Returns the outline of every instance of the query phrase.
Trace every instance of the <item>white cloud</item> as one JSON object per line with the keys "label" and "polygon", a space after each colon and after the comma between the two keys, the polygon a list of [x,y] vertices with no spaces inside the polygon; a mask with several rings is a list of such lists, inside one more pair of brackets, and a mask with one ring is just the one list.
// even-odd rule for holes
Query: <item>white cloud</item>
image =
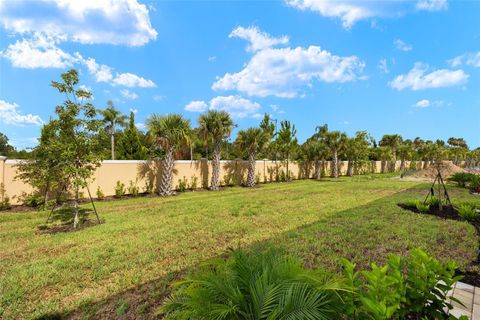
{"label": "white cloud", "polygon": [[393,79],[389,84],[393,89],[402,90],[408,88],[415,91],[424,89],[446,87],[453,86],[465,83],[470,76],[460,69],[458,70],[440,69],[427,73],[428,69],[428,66],[421,63],[415,63],[414,67],[410,70],[408,74],[400,75]]}
{"label": "white cloud", "polygon": [[124,73],[118,74],[118,72],[116,76],[113,80],[113,84],[120,85],[128,87],[134,87],[151,88],[156,87],[156,84],[152,81],[131,73]]}
{"label": "white cloud", "polygon": [[342,22],[342,26],[347,29],[350,29],[357,21],[368,19],[379,14],[373,10],[360,2],[347,1],[317,0],[284,0],[288,5],[301,10],[309,10],[317,12],[323,16],[333,18],[339,18]]}
{"label": "white cloud", "polygon": [[217,57],[215,56],[209,56],[208,59],[209,62],[215,62],[217,59]]}
{"label": "white cloud", "polygon": [[154,97],[153,95],[153,99],[156,101],[160,101],[166,98],[164,97],[166,96],[160,95],[155,95]]}
{"label": "white cloud", "polygon": [[431,101],[427,99],[422,99],[418,101],[417,101],[414,106],[420,108],[426,108],[431,106],[436,107],[440,107],[444,105],[444,101],[443,100]]}
{"label": "white cloud", "polygon": [[186,105],[184,109],[187,111],[192,112],[203,112],[207,110],[208,106],[206,102],[205,101],[201,101],[195,100],[197,101],[192,101]]}
{"label": "white cloud", "polygon": [[232,117],[239,118],[244,118],[250,116],[256,117],[255,115],[260,108],[260,104],[253,102],[249,100],[236,95],[236,96],[231,95],[229,96],[218,96],[214,98],[210,101],[210,109],[214,110],[218,110],[225,111],[232,115]]}
{"label": "white cloud", "polygon": [[209,109],[214,110],[226,111],[233,117],[237,118],[241,118],[250,117],[257,118],[259,114],[258,111],[261,107],[257,102],[253,102],[247,99],[241,97],[237,95],[232,95],[228,96],[218,96],[211,99],[209,103],[199,100],[192,101],[186,105],[184,109],[191,112],[204,112]]}
{"label": "white cloud", "polygon": [[139,96],[134,92],[132,92],[127,89],[124,89],[120,91],[123,97],[127,99],[134,100],[138,98]]}
{"label": "white cloud", "polygon": [[277,38],[271,36],[267,33],[260,30],[255,26],[252,26],[247,28],[239,26],[232,31],[229,36],[230,38],[235,37],[243,39],[248,41],[249,43],[247,51],[251,52],[255,52],[263,49],[272,47],[276,45],[283,44],[288,44],[289,40],[288,36],[284,36]]}
{"label": "white cloud", "polygon": [[138,109],[134,108],[129,108],[129,112],[131,112],[135,114],[138,112]]}
{"label": "white cloud", "polygon": [[456,67],[465,64],[475,67],[480,67],[480,51],[476,53],[466,53],[458,56],[448,61],[448,62],[452,67]]}
{"label": "white cloud", "polygon": [[418,10],[433,11],[438,11],[445,10],[448,8],[448,4],[447,0],[419,0],[416,4],[416,9]]}
{"label": "white cloud", "polygon": [[271,106],[270,104],[270,106],[274,112],[276,112],[281,108],[277,105],[272,104]]}
{"label": "white cloud", "polygon": [[103,64],[99,64],[92,58],[88,58],[83,60],[83,62],[87,68],[90,74],[94,76],[96,81],[99,82],[109,82],[112,80],[113,76],[112,72],[112,68],[108,66]]}
{"label": "white cloud", "polygon": [[27,114],[21,114],[19,111],[19,106],[15,103],[9,103],[3,100],[0,100],[0,121],[6,124],[13,125],[20,125],[20,126],[29,124],[34,125],[41,125],[45,122],[37,115]]}
{"label": "white cloud", "polygon": [[65,68],[70,67],[79,60],[78,55],[74,56],[64,51],[57,47],[58,40],[53,37],[36,33],[33,38],[27,39],[17,40],[14,44],[10,44],[4,51],[0,52],[0,55],[9,60],[14,67],[31,69],[38,68]]}
{"label": "white cloud", "polygon": [[252,96],[264,97],[273,95],[278,97],[291,98],[298,96],[301,89],[306,86],[311,86],[314,80],[330,83],[335,82],[346,82],[360,79],[359,75],[363,70],[365,64],[356,56],[341,57],[333,55],[317,46],[311,46],[307,48],[298,47],[294,48],[269,48],[256,52],[244,69],[236,73],[227,73],[222,77],[217,79],[211,87],[215,90],[237,90]]}
{"label": "white cloud", "polygon": [[411,45],[406,43],[400,39],[395,39],[394,42],[395,48],[401,51],[406,51],[404,52],[411,51],[413,49]]}
{"label": "white cloud", "polygon": [[141,123],[139,122],[134,125],[140,130],[144,130],[146,129],[146,125],[143,123]]}
{"label": "white cloud", "polygon": [[388,64],[386,59],[384,58],[380,60],[378,64],[378,68],[383,72],[385,73],[389,73]]}
{"label": "white cloud", "polygon": [[67,40],[87,44],[107,44],[137,46],[141,46],[156,38],[157,34],[156,30],[152,27],[147,6],[135,0],[104,0],[100,1],[94,0],[71,1],[65,0],[37,0],[33,2],[26,0],[18,0],[14,1],[1,1],[0,22],[5,29],[21,34],[37,32],[52,35],[60,35]]}

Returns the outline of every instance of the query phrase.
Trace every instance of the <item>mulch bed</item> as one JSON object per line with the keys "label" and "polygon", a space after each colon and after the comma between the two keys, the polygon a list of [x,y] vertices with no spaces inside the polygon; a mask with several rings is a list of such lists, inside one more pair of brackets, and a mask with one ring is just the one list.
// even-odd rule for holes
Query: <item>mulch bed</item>
{"label": "mulch bed", "polygon": [[[73,222],[51,225],[42,225],[38,227],[37,235],[38,234],[43,235],[48,234],[52,234],[70,232],[74,232],[91,227],[95,226],[99,224],[96,220],[92,220],[88,219],[80,223],[77,227],[78,228],[73,228]],[[100,224],[102,223],[104,222],[100,222]]]}
{"label": "mulch bed", "polygon": [[[433,215],[440,218],[445,219],[461,221],[464,221],[460,216],[455,208],[451,205],[443,206],[442,210],[439,210],[438,206],[433,207],[431,206],[428,213],[422,213],[418,211],[416,207],[412,207],[404,204],[398,204],[398,206],[404,209],[420,214],[426,214]],[[457,269],[456,273],[463,276],[462,282],[475,286],[480,287],[480,271],[459,270]],[[477,254],[477,259],[471,262],[469,266],[474,270],[480,270],[480,250]],[[480,236],[480,220],[468,222],[473,225],[475,228],[477,236]]]}

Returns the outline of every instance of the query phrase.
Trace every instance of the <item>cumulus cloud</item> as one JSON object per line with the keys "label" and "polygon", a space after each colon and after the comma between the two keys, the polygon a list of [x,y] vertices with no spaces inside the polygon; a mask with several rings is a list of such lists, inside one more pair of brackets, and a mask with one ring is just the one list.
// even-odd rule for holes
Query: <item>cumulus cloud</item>
{"label": "cumulus cloud", "polygon": [[189,103],[185,106],[185,111],[196,112],[203,112],[209,109],[212,110],[226,111],[233,117],[237,118],[241,118],[250,117],[257,118],[259,114],[258,111],[261,107],[257,102],[253,102],[247,99],[241,97],[237,95],[231,95],[229,96],[218,96],[211,99],[209,103],[200,100],[193,101]]}
{"label": "cumulus cloud", "polygon": [[18,126],[27,125],[41,125],[44,123],[40,116],[31,114],[21,114],[19,110],[19,106],[15,103],[10,103],[0,99],[0,121],[6,124],[13,125],[20,125]]}
{"label": "cumulus cloud", "polygon": [[365,64],[357,56],[339,57],[317,46],[310,46],[306,48],[269,48],[258,51],[254,55],[242,70],[236,73],[226,73],[223,77],[217,78],[212,86],[213,90],[237,90],[252,96],[266,97],[271,96],[290,98],[297,97],[304,86],[310,86],[314,80],[328,83],[353,81],[362,77],[358,76],[363,70]]}
{"label": "cumulus cloud", "polygon": [[338,18],[341,20],[343,28],[349,29],[357,22],[377,15],[377,13],[370,8],[359,2],[347,1],[339,1],[325,0],[321,1],[317,0],[286,0],[287,5],[288,5],[301,10],[308,10],[317,12],[323,16],[333,18]]}
{"label": "cumulus cloud", "polygon": [[394,41],[394,45],[397,50],[403,51],[408,52],[406,51],[410,51],[414,48],[411,45],[406,43],[400,39],[395,39]]}
{"label": "cumulus cloud", "polygon": [[435,107],[439,107],[443,105],[444,103],[444,101],[440,100],[435,101],[431,101],[427,99],[422,99],[418,101],[417,101],[414,106],[420,108],[426,108],[431,106]]}
{"label": "cumulus cloud", "polygon": [[128,87],[134,87],[151,88],[156,87],[156,84],[152,81],[131,73],[119,73],[121,74],[117,74],[113,81],[114,84],[123,86]]}
{"label": "cumulus cloud", "polygon": [[445,10],[448,8],[448,4],[447,0],[419,0],[416,4],[416,9],[418,10],[433,11],[438,11]]}
{"label": "cumulus cloud", "polygon": [[448,61],[448,62],[452,67],[456,67],[461,65],[464,64],[469,65],[475,67],[480,67],[480,51],[476,53],[466,53],[458,56]]}
{"label": "cumulus cloud", "polygon": [[75,1],[59,0],[38,0],[34,1],[22,0],[6,1],[1,2],[0,22],[6,30],[22,34],[37,32],[52,35],[60,35],[67,40],[87,44],[107,44],[137,46],[141,46],[156,38],[158,32],[152,27],[149,16],[149,11],[146,5],[140,3],[136,0],[104,0],[100,1],[92,0]]}
{"label": "cumulus cloud", "polygon": [[203,112],[207,110],[208,108],[207,102],[203,101],[195,100],[197,101],[192,101],[186,105],[184,109],[187,111],[192,112]]}
{"label": "cumulus cloud", "polygon": [[234,37],[246,40],[250,43],[247,47],[247,51],[251,52],[255,52],[263,49],[272,47],[276,45],[283,44],[288,44],[289,40],[288,36],[282,36],[278,38],[272,37],[268,33],[260,31],[256,26],[252,26],[247,28],[240,26],[232,31],[229,36],[230,38]]}
{"label": "cumulus cloud", "polygon": [[14,43],[9,45],[4,51],[0,52],[0,56],[1,56],[9,60],[14,67],[31,69],[40,68],[65,68],[73,66],[73,64],[79,61],[78,54],[74,55],[65,52],[57,47],[58,40],[55,37],[43,35],[39,33],[35,33],[33,37],[34,38],[18,40]]}
{"label": "cumulus cloud", "polygon": [[468,82],[467,81],[470,76],[460,69],[459,70],[439,69],[428,73],[428,66],[421,63],[415,63],[414,67],[406,74],[395,77],[389,84],[393,88],[398,90],[409,89],[416,91],[424,89],[446,87],[458,85]]}
{"label": "cumulus cloud", "polygon": [[134,92],[132,92],[127,89],[124,89],[120,91],[121,94],[124,98],[132,100],[138,99],[139,96]]}

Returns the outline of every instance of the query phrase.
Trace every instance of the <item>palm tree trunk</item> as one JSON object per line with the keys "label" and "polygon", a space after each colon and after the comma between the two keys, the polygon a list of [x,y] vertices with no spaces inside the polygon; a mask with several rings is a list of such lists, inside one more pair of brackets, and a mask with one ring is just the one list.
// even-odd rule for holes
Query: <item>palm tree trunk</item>
{"label": "palm tree trunk", "polygon": [[405,160],[403,157],[401,160],[400,166],[400,170],[401,172],[405,171]]}
{"label": "palm tree trunk", "polygon": [[161,196],[169,196],[173,194],[172,187],[173,170],[174,162],[174,150],[175,149],[171,148],[166,151],[165,157],[162,163],[162,174],[160,187],[159,194]]}
{"label": "palm tree trunk", "polygon": [[256,156],[256,152],[254,151],[249,153],[249,166],[248,170],[247,183],[246,182],[247,187],[254,187],[255,185],[255,176]]}
{"label": "palm tree trunk", "polygon": [[334,178],[338,178],[338,154],[337,149],[334,149],[333,154],[333,164],[332,162],[333,168],[333,176]]}
{"label": "palm tree trunk", "polygon": [[221,141],[215,141],[214,143],[214,147],[212,161],[212,173],[211,184],[210,189],[215,191],[219,189],[218,183],[219,179],[220,167],[220,163],[221,153],[220,155],[221,149]]}
{"label": "palm tree trunk", "polygon": [[351,177],[352,175],[353,177],[353,172],[354,162],[351,160],[348,161],[347,175]]}
{"label": "palm tree trunk", "polygon": [[115,146],[115,140],[113,132],[111,135],[111,159],[114,160],[114,158],[115,150],[114,152]]}
{"label": "palm tree trunk", "polygon": [[320,180],[321,176],[321,165],[319,160],[316,160],[315,163],[315,171],[314,175],[316,180]]}

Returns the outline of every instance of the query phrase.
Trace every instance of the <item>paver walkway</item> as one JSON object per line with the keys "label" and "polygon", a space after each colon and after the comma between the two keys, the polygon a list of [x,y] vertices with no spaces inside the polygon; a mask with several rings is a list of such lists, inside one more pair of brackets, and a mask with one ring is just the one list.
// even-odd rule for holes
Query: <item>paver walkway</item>
{"label": "paver walkway", "polygon": [[450,314],[459,317],[463,315],[467,316],[470,320],[480,320],[480,287],[476,287],[461,282],[457,282],[454,287],[452,296],[464,304],[462,305],[456,302],[452,301],[454,308],[450,310]]}

